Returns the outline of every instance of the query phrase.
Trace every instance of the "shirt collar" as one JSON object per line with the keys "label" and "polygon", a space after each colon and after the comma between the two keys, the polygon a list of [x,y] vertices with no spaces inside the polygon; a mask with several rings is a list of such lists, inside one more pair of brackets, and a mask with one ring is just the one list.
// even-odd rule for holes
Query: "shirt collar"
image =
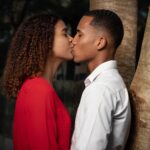
{"label": "shirt collar", "polygon": [[92,83],[103,71],[111,69],[116,69],[117,68],[117,64],[116,60],[111,60],[106,62],[105,62],[101,64],[94,69],[94,71],[92,71],[90,75],[85,79],[84,83],[86,87]]}

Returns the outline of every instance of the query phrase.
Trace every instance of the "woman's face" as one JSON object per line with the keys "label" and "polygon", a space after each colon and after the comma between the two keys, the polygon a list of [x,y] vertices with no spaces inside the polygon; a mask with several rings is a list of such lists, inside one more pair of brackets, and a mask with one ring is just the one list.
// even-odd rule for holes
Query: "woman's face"
{"label": "woman's face", "polygon": [[53,51],[54,57],[62,60],[69,60],[73,59],[73,57],[71,52],[72,48],[71,50],[72,45],[71,43],[72,39],[67,33],[67,28],[63,21],[61,20],[60,20],[56,23],[55,28],[55,33],[54,38]]}

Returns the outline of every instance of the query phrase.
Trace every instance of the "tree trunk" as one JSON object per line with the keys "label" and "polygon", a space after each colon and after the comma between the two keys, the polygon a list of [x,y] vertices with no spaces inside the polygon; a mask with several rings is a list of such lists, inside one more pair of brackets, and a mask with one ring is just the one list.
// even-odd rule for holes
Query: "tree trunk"
{"label": "tree trunk", "polygon": [[133,112],[135,119],[134,121],[135,123],[133,127],[133,135],[134,133],[133,139],[132,150],[149,150],[150,148],[150,35],[150,10],[148,15],[147,22],[145,30],[144,37],[142,45],[141,53],[137,69],[133,80],[130,88],[133,99]]}
{"label": "tree trunk", "polygon": [[135,0],[104,0],[90,0],[90,9],[107,9],[111,10],[115,12],[119,15],[123,22],[125,32],[123,40],[120,46],[117,51],[116,56],[118,63],[119,70],[127,85],[129,88],[131,81],[132,81],[135,70],[135,53],[136,49],[137,33],[137,1]]}

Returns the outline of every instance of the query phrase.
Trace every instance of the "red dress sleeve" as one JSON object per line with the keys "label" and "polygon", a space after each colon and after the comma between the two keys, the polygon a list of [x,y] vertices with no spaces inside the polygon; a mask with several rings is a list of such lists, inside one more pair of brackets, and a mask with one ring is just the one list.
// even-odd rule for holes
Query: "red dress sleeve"
{"label": "red dress sleeve", "polygon": [[14,119],[14,138],[13,136],[14,142],[14,150],[58,150],[57,139],[57,131],[55,105],[54,100],[53,93],[49,91],[43,87],[42,86],[34,87],[31,86],[29,90],[22,90],[19,95],[17,100]]}

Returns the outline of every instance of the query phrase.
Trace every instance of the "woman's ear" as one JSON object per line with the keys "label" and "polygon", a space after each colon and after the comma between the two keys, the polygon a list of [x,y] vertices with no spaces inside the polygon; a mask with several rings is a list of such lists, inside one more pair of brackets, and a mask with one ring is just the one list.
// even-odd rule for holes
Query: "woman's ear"
{"label": "woman's ear", "polygon": [[100,37],[98,38],[97,47],[98,52],[99,51],[103,50],[106,46],[107,45],[107,41],[105,37]]}

